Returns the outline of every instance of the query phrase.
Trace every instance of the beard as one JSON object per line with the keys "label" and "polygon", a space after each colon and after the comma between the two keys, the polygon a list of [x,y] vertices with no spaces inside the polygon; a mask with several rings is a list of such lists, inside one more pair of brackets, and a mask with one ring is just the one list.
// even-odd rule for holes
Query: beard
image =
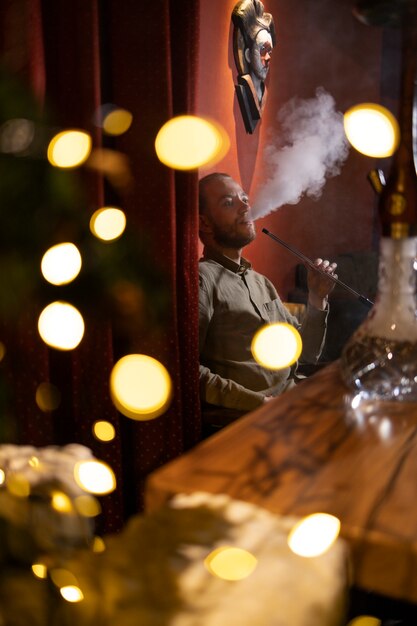
{"label": "beard", "polygon": [[268,73],[269,67],[268,65],[263,65],[261,57],[259,51],[255,48],[252,53],[251,66],[251,73],[255,76],[261,81],[265,81]]}
{"label": "beard", "polygon": [[213,232],[213,239],[222,247],[234,249],[241,249],[253,241],[256,236],[255,228],[248,229],[246,233],[240,233],[236,231],[234,227],[232,227],[228,230],[223,229],[215,224],[212,224]]}

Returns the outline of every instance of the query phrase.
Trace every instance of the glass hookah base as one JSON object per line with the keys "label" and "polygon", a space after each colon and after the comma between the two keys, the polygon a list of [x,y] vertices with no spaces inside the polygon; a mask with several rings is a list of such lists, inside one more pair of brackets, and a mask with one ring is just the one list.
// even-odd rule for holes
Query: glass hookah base
{"label": "glass hookah base", "polygon": [[378,399],[417,402],[417,343],[405,341],[395,341],[379,337],[366,336],[361,339],[355,339],[346,345],[341,360],[342,375],[347,385],[371,399]]}

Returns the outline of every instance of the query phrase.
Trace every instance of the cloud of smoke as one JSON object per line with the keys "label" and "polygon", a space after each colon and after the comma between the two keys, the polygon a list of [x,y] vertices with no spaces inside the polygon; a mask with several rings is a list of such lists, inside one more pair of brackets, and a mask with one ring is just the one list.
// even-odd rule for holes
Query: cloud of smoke
{"label": "cloud of smoke", "polygon": [[280,109],[277,118],[281,128],[279,137],[266,147],[264,157],[269,171],[267,181],[258,193],[253,206],[253,214],[256,219],[265,216],[286,204],[297,204],[304,194],[315,199],[320,197],[327,178],[338,175],[349,152],[349,146],[343,129],[343,114],[335,110],[334,98],[321,87],[316,90],[315,98],[304,100],[294,97]]}

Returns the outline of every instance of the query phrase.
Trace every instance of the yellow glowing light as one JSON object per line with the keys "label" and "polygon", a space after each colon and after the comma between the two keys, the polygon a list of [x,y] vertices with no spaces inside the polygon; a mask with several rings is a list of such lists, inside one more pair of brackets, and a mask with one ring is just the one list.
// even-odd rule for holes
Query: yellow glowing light
{"label": "yellow glowing light", "polygon": [[65,600],[72,603],[76,603],[81,601],[85,598],[80,588],[76,586],[66,586],[60,588],[60,593]]}
{"label": "yellow glowing light", "polygon": [[13,474],[8,477],[6,482],[6,486],[9,492],[14,496],[22,498],[25,498],[29,496],[31,490],[29,481],[23,475],[19,474]]}
{"label": "yellow glowing light", "polygon": [[41,410],[45,412],[55,410],[59,406],[61,399],[61,395],[58,389],[53,385],[49,383],[41,383],[38,387],[36,391],[35,398],[36,403]]}
{"label": "yellow glowing light", "polygon": [[116,483],[116,478],[111,468],[106,464],[104,462],[91,460],[92,461],[82,461],[76,464],[74,470],[74,476],[77,483],[86,491],[99,495],[110,493],[115,489]]}
{"label": "yellow glowing light", "polygon": [[101,553],[105,551],[106,547],[104,540],[100,537],[99,536],[95,536],[93,541],[92,548],[93,552],[97,553]]}
{"label": "yellow glowing light", "polygon": [[193,169],[216,162],[226,154],[231,143],[225,131],[216,123],[196,116],[184,115],[169,120],[158,132],[155,142],[155,150],[160,161],[166,165],[175,169],[184,170]]}
{"label": "yellow glowing light", "polygon": [[3,484],[4,484],[5,480],[5,474],[4,470],[0,469],[0,485]]}
{"label": "yellow glowing light", "polygon": [[110,441],[114,439],[115,435],[115,428],[110,422],[106,421],[96,421],[93,426],[93,433],[95,437],[99,440],[104,441]]}
{"label": "yellow glowing light", "polygon": [[79,514],[85,517],[95,517],[101,513],[101,506],[97,499],[92,496],[88,495],[83,495],[75,498],[74,504]]}
{"label": "yellow glowing light", "polygon": [[1,362],[4,358],[6,353],[6,348],[4,344],[5,343],[0,342],[0,360]]}
{"label": "yellow glowing light", "polygon": [[38,330],[41,337],[46,344],[54,348],[61,350],[71,350],[77,347],[81,340],[84,334],[84,321],[79,311],[69,303],[61,301],[57,301],[48,305],[42,312],[38,321]]}
{"label": "yellow glowing light", "polygon": [[215,550],[208,555],[204,561],[205,566],[211,574],[225,580],[234,581],[241,580],[248,577],[254,570],[257,565],[257,559],[249,552],[243,549],[234,547],[224,546]]}
{"label": "yellow glowing light", "polygon": [[358,151],[368,156],[381,158],[390,156],[394,153],[398,146],[400,134],[399,125],[394,115],[387,109],[381,105],[370,103],[364,103],[351,107],[344,115],[344,127],[347,138],[353,147]]}
{"label": "yellow glowing light", "polygon": [[50,570],[50,577],[52,581],[56,587],[60,588],[68,586],[78,586],[78,581],[74,574],[70,571],[63,568],[54,568]]}
{"label": "yellow glowing light", "polygon": [[158,361],[150,356],[139,354],[132,354],[121,358],[114,366],[110,378],[110,391],[113,402],[118,410],[126,416],[138,420],[147,420],[155,418],[162,414],[167,408],[172,396],[172,385],[170,376],[165,367]]}
{"label": "yellow glowing light", "polygon": [[37,578],[44,579],[47,577],[47,567],[45,564],[39,563],[34,563],[31,568],[33,573]]}
{"label": "yellow glowing light", "polygon": [[47,155],[48,161],[54,166],[62,168],[71,168],[79,166],[86,161],[91,151],[92,143],[90,135],[84,131],[74,130],[67,130],[59,133],[53,137],[48,146]]}
{"label": "yellow glowing light", "polygon": [[40,467],[40,461],[38,457],[34,456],[33,456],[29,458],[28,463],[29,466],[35,469]]}
{"label": "yellow glowing light", "polygon": [[112,135],[120,135],[127,131],[130,128],[133,118],[132,114],[128,110],[121,108],[116,108],[108,113],[104,118],[102,123],[103,129],[107,134]]}
{"label": "yellow glowing light", "polygon": [[126,225],[126,216],[122,210],[114,207],[104,207],[96,211],[95,211],[90,220],[90,231],[98,238],[107,241],[111,241],[116,239],[121,236],[125,229]]}
{"label": "yellow glowing light", "polygon": [[289,366],[295,362],[300,356],[302,349],[302,342],[301,337],[296,328],[287,323],[275,323],[266,325],[259,329],[252,340],[251,349],[253,355],[256,361],[263,366],[272,370],[278,370]]}
{"label": "yellow glowing light", "polygon": [[364,615],[356,617],[348,622],[347,626],[381,626],[382,623],[381,620],[375,617],[367,615]]}
{"label": "yellow glowing light", "polygon": [[61,513],[71,513],[73,510],[73,506],[71,500],[68,495],[63,492],[57,491],[53,491],[51,499],[51,505],[53,509]]}
{"label": "yellow glowing light", "polygon": [[41,265],[41,271],[45,279],[49,282],[55,285],[61,285],[66,284],[74,280],[81,270],[82,262],[81,255],[77,247],[72,243],[61,243],[49,248],[42,258]]}
{"label": "yellow glowing light", "polygon": [[308,516],[299,521],[291,530],[288,537],[288,545],[293,552],[304,557],[313,557],[321,555],[328,550],[338,537],[340,530],[340,521],[334,516],[324,513],[317,513]]}

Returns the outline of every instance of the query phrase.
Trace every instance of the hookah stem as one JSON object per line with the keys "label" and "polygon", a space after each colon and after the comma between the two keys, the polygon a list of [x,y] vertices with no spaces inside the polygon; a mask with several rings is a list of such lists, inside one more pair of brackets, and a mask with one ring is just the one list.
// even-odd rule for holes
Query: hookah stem
{"label": "hookah stem", "polygon": [[328,278],[348,291],[352,294],[361,302],[365,305],[370,308],[375,304],[370,300],[355,290],[351,287],[334,276],[325,272],[314,265],[313,261],[296,249],[291,246],[290,245],[273,234],[264,227],[261,231],[266,234],[284,247],[291,252],[309,266],[315,270],[322,273]]}

